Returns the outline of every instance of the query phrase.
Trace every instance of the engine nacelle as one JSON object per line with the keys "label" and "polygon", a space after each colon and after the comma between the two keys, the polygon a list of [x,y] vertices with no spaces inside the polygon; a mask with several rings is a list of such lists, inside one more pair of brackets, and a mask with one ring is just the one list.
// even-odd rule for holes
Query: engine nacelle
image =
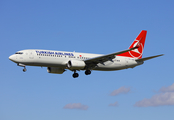
{"label": "engine nacelle", "polygon": [[61,74],[65,71],[64,69],[56,67],[48,67],[47,70],[48,73]]}
{"label": "engine nacelle", "polygon": [[68,60],[67,67],[72,70],[77,70],[84,69],[84,68],[86,65],[84,61],[74,60],[70,60],[69,62]]}

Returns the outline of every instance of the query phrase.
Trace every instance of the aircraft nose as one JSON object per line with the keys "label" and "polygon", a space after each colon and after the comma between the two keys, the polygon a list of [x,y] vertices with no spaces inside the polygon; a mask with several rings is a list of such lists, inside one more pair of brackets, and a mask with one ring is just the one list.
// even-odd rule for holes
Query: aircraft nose
{"label": "aircraft nose", "polygon": [[12,60],[12,56],[9,56],[9,59]]}
{"label": "aircraft nose", "polygon": [[10,55],[12,56],[9,56],[9,59],[12,61],[14,61],[14,55]]}

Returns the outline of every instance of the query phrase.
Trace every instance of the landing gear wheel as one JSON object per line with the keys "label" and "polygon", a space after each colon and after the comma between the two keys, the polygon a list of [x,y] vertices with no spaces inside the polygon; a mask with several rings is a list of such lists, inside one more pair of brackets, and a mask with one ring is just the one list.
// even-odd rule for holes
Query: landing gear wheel
{"label": "landing gear wheel", "polygon": [[25,69],[24,67],[23,72],[26,72],[26,68]]}
{"label": "landing gear wheel", "polygon": [[76,78],[80,75],[78,73],[74,73],[73,76],[75,78]]}
{"label": "landing gear wheel", "polygon": [[86,70],[85,73],[86,75],[90,75],[91,73],[91,71],[90,70]]}

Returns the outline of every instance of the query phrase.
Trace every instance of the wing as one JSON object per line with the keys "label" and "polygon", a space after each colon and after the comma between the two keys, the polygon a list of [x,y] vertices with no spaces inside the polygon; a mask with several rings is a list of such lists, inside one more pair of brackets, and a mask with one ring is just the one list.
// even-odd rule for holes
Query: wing
{"label": "wing", "polygon": [[99,63],[103,64],[104,62],[108,61],[112,61],[112,59],[114,59],[116,55],[117,55],[130,51],[138,48],[139,47],[134,47],[132,48],[118,52],[113,53],[105,55],[104,55],[97,57],[89,59],[88,59],[84,61],[89,68],[90,66],[90,68],[95,66]]}

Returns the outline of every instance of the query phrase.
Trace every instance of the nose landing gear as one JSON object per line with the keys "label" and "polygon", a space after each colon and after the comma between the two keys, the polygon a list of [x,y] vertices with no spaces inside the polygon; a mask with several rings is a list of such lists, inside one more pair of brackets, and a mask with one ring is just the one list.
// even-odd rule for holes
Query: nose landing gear
{"label": "nose landing gear", "polygon": [[27,70],[25,65],[20,63],[16,64],[21,67],[24,67],[23,72],[27,72],[25,71]]}
{"label": "nose landing gear", "polygon": [[23,72],[26,72],[27,71],[26,67],[24,67]]}

